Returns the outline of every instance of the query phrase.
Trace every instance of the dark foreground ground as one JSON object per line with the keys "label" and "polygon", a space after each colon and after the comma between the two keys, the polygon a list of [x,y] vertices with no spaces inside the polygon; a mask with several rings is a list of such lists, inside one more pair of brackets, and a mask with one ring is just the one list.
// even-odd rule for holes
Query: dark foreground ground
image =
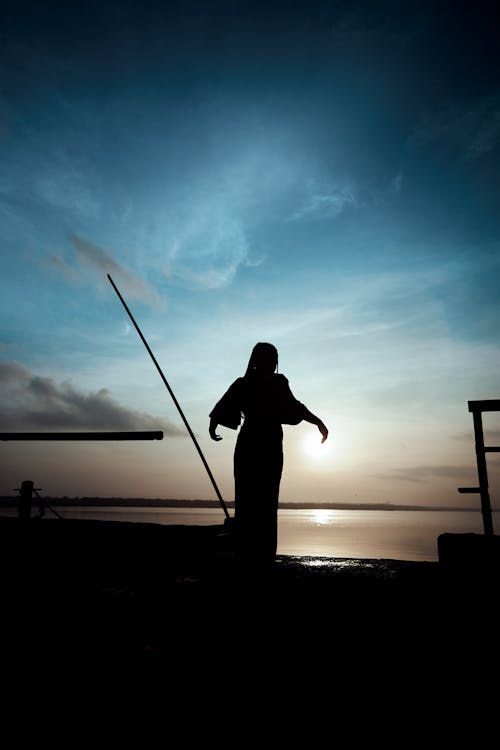
{"label": "dark foreground ground", "polygon": [[273,702],[296,697],[352,695],[355,701],[378,697],[382,702],[417,694],[433,701],[476,696],[498,668],[498,571],[493,568],[438,563],[278,556],[272,576],[242,580],[235,572],[231,535],[221,527],[190,527],[110,522],[0,519],[3,612],[1,645],[4,686],[22,680],[21,694],[45,696],[47,710],[61,699],[85,690],[90,697],[107,690],[159,691],[171,708],[173,700],[219,704],[221,711],[251,685],[258,705],[266,694]]}

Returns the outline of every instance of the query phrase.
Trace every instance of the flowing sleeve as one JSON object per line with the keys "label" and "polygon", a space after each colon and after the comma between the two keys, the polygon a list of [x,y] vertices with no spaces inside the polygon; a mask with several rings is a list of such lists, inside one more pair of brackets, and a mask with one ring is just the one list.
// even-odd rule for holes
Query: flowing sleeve
{"label": "flowing sleeve", "polygon": [[208,416],[219,424],[230,429],[237,429],[241,422],[241,377],[233,383],[222,397],[216,404]]}
{"label": "flowing sleeve", "polygon": [[306,410],[306,406],[295,398],[290,388],[288,380],[285,376],[281,375],[280,392],[280,420],[282,424],[298,425],[304,418]]}

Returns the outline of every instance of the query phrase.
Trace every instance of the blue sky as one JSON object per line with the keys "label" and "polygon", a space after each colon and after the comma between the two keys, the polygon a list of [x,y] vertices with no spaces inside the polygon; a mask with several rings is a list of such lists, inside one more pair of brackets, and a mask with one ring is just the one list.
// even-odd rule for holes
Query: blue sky
{"label": "blue sky", "polygon": [[[294,394],[327,423],[331,438],[317,455],[318,433],[308,424],[285,428],[285,466],[280,499],[299,502],[320,501],[471,504],[471,496],[459,496],[456,487],[476,483],[472,422],[467,400],[500,398],[500,192],[500,72],[494,15],[487,4],[388,2],[209,3],[97,2],[7,2],[2,5],[0,49],[0,228],[1,235],[0,428],[4,431],[163,429],[166,437],[159,443],[2,443],[0,493],[7,494],[29,477],[49,495],[215,498],[214,491],[173,403],[106,277],[109,272],[127,301],[192,426],[224,497],[232,500],[232,455],[236,432],[224,430],[221,444],[208,439],[208,413],[230,383],[243,372],[255,341],[273,342]],[[500,445],[500,414],[484,418],[490,444]],[[494,500],[500,472],[494,456],[488,463]]]}

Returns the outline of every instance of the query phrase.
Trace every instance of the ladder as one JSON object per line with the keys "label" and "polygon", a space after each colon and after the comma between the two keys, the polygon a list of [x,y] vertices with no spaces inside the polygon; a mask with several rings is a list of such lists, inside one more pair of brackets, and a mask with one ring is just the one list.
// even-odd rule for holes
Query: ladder
{"label": "ladder", "polygon": [[486,458],[486,453],[491,452],[500,452],[500,446],[485,446],[484,441],[482,418],[483,412],[500,411],[500,399],[468,401],[468,410],[473,414],[473,420],[475,439],[475,445],[479,486],[477,487],[462,487],[458,488],[458,493],[476,493],[480,494],[484,532],[485,536],[494,536],[490,498],[488,486],[488,480]]}

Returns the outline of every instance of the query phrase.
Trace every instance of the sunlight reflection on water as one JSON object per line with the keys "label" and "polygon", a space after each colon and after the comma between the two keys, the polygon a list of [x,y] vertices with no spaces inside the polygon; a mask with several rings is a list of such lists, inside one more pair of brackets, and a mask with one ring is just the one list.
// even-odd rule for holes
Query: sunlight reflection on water
{"label": "sunlight reflection on water", "polygon": [[[424,561],[434,561],[438,560],[437,539],[440,533],[483,533],[481,512],[429,511],[395,511],[324,509],[306,509],[279,509],[278,545],[277,554],[311,558],[307,564],[313,567],[322,563],[313,561],[315,557],[328,557],[336,560],[336,564],[349,565],[348,559],[386,559]],[[220,524],[224,520],[220,509],[128,507],[56,507],[63,517],[173,524],[201,525]],[[17,514],[16,508],[5,508],[2,515]]]}
{"label": "sunlight reflection on water", "polygon": [[335,520],[335,510],[321,509],[315,509],[311,512],[312,518],[312,522],[317,525],[322,526],[327,525],[331,525]]}

